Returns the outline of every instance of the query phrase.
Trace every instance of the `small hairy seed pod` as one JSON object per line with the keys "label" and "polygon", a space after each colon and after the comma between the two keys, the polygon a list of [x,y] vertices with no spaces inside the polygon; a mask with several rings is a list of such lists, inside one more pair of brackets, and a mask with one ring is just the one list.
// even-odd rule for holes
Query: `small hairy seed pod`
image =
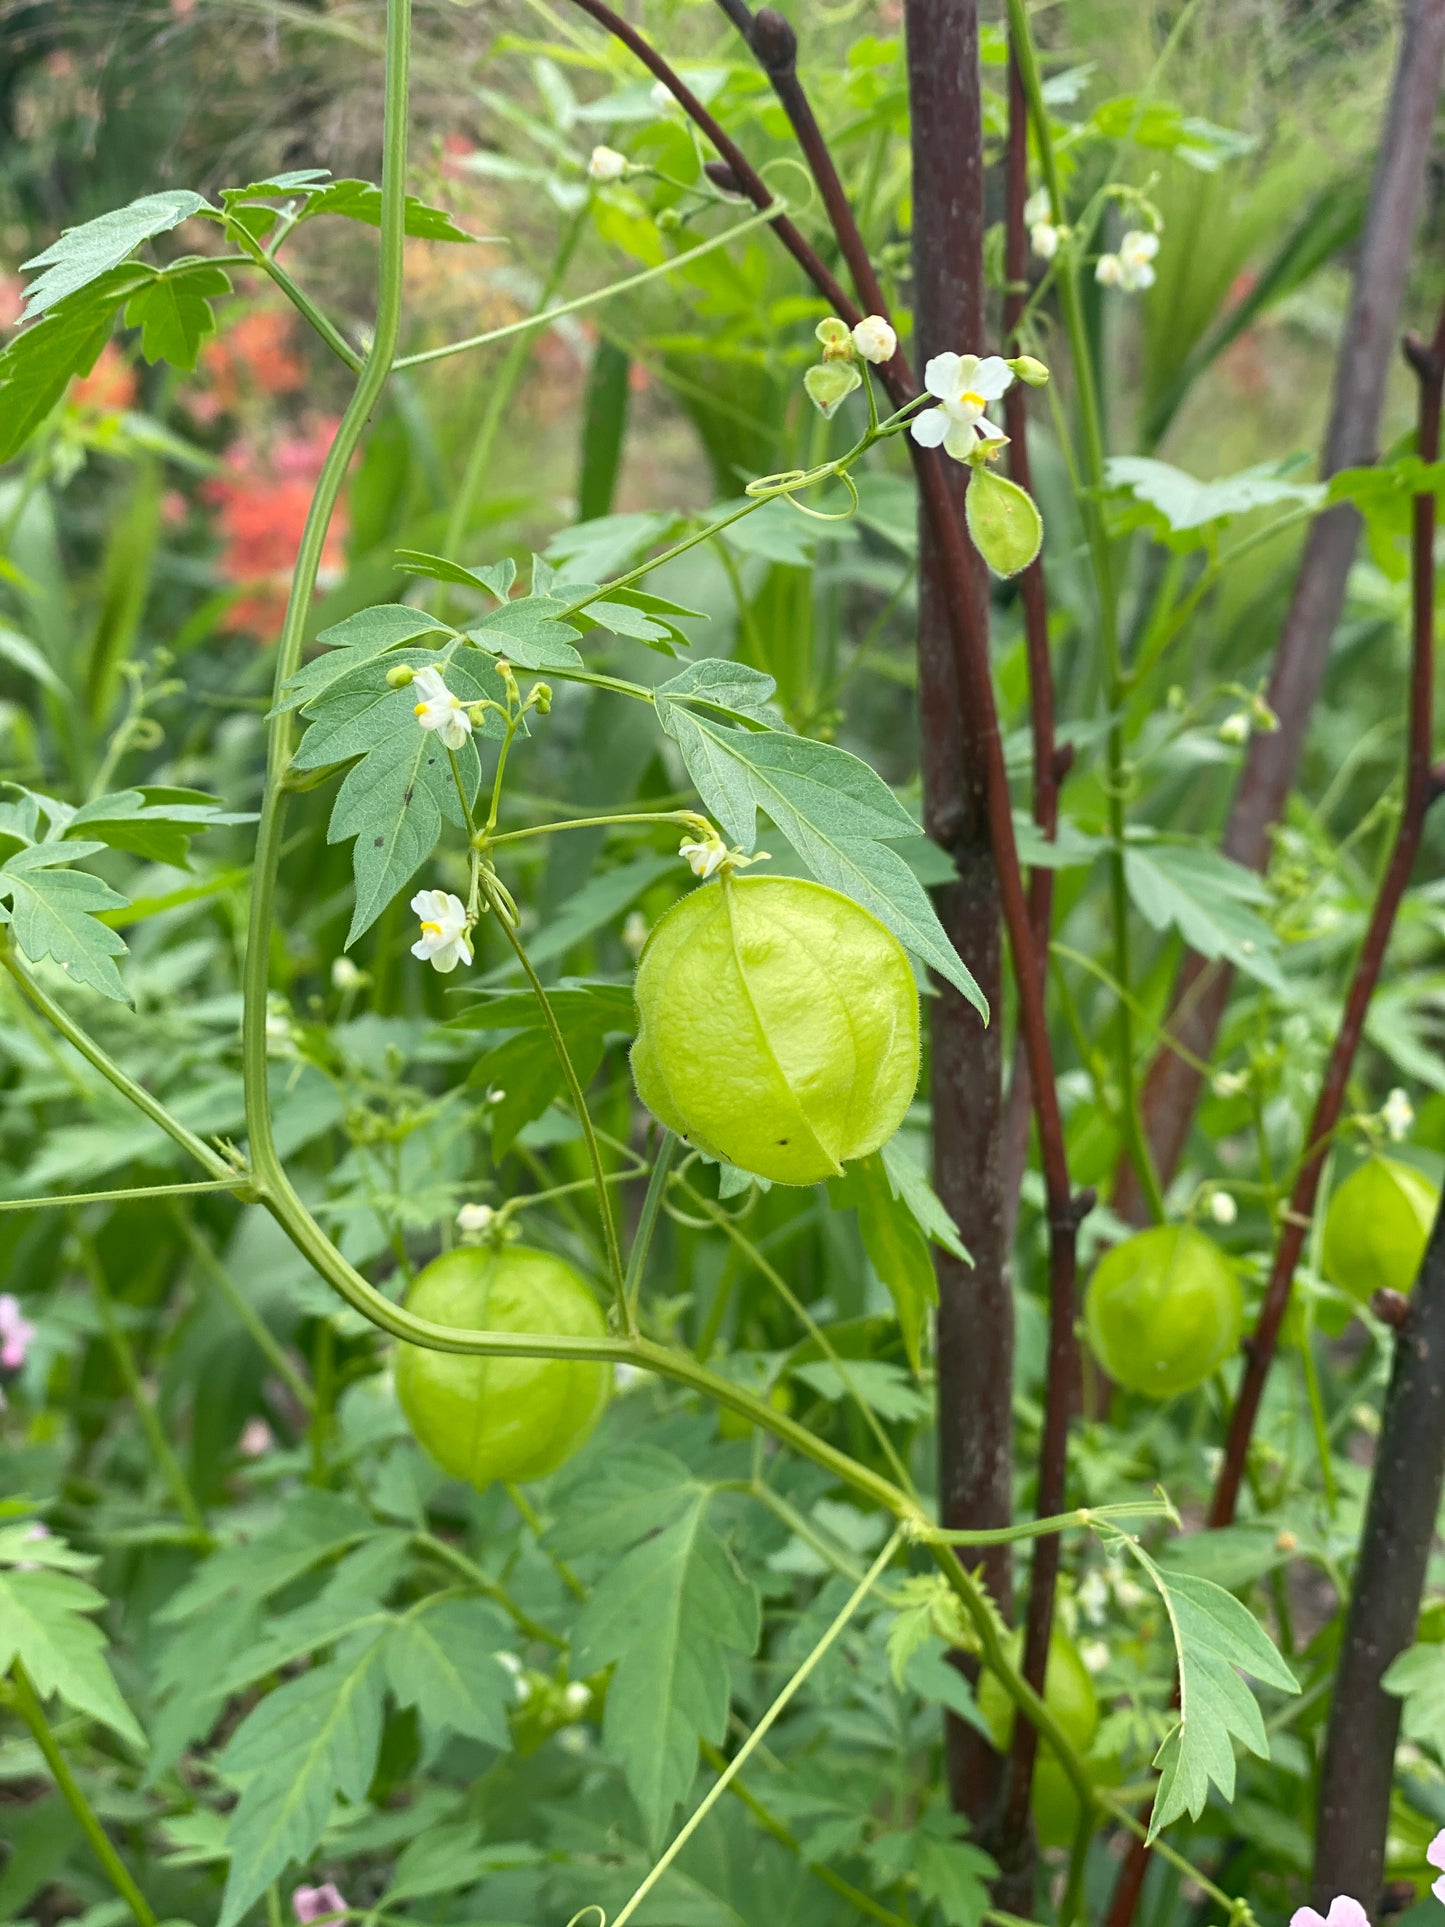
{"label": "small hairy seed pod", "polygon": [[640,1024],[631,1064],[640,1097],[656,1117],[697,1148],[775,1182],[805,1186],[839,1174],[843,1163],[878,1149],[898,1128],[913,1096],[919,1069],[918,991],[906,955],[892,934],[865,909],[834,890],[796,878],[725,876],[682,899],[659,921],[642,953],[635,988]]}

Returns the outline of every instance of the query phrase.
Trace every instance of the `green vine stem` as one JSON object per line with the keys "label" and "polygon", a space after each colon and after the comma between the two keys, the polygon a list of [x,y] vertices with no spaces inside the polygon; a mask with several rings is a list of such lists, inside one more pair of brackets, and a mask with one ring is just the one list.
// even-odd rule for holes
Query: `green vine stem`
{"label": "green vine stem", "polygon": [[[1125,846],[1126,754],[1122,710],[1130,685],[1121,660],[1112,554],[1100,499],[1105,479],[1105,442],[1093,360],[1080,296],[1076,255],[1071,247],[1055,268],[1059,302],[1075,378],[1083,462],[1083,483],[1079,496],[1097,589],[1106,704],[1111,719],[1107,730],[1105,791],[1110,839],[1110,901],[1114,974],[1120,988],[1116,1016],[1117,1063],[1124,1137],[1153,1218],[1161,1223],[1167,1215],[1163,1195],[1143,1125],[1135,1057],[1129,930],[1129,903],[1124,863]],[[1025,0],[1007,0],[1008,31],[1023,83],[1055,224],[1064,224],[1062,181]]]}
{"label": "green vine stem", "polygon": [[44,1709],[20,1659],[13,1660],[6,1696],[31,1734],[61,1794],[110,1881],[140,1927],[156,1927],[156,1916],[119,1856],[74,1777],[45,1716]]}

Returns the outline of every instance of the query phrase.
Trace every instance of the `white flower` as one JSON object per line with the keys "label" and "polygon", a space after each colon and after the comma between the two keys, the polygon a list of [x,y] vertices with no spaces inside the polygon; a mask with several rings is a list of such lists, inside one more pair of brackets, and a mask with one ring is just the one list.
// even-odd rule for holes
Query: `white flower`
{"label": "white flower", "polygon": [[1076,1596],[1078,1605],[1085,1618],[1094,1623],[1098,1623],[1106,1617],[1109,1599],[1109,1589],[1103,1574],[1097,1569],[1091,1569],[1080,1584]]}
{"label": "white flower", "polygon": [[332,986],[337,991],[344,994],[356,990],[365,982],[365,975],[351,958],[343,955],[333,960],[330,973]]}
{"label": "white flower", "polygon": [[1380,1113],[1382,1121],[1392,1141],[1399,1142],[1406,1137],[1415,1119],[1414,1110],[1404,1089],[1397,1087],[1390,1091]]}
{"label": "white flower", "polygon": [[923,381],[927,392],[937,398],[941,406],[916,416],[910,424],[911,436],[924,447],[942,446],[956,460],[967,462],[981,443],[1002,442],[1008,438],[984,414],[987,404],[1000,398],[1013,382],[1014,375],[1002,357],[945,353],[927,362]]}
{"label": "white flower", "polygon": [[1236,1202],[1233,1196],[1227,1191],[1220,1190],[1213,1192],[1209,1200],[1209,1212],[1215,1223],[1221,1226],[1229,1226],[1235,1223],[1238,1215]]}
{"label": "white flower", "polygon": [[1215,1096],[1224,1099],[1232,1098],[1243,1094],[1249,1087],[1249,1074],[1243,1071],[1218,1073],[1211,1079],[1211,1088]]}
{"label": "white flower", "polygon": [[1024,219],[1029,231],[1031,248],[1041,259],[1050,260],[1055,256],[1066,231],[1063,227],[1053,223],[1051,198],[1046,188],[1040,188],[1025,202]]}
{"label": "white flower", "polygon": [[719,840],[702,841],[684,838],[679,846],[679,855],[685,858],[696,875],[705,880],[715,874],[729,855],[726,846]]}
{"label": "white flower", "polygon": [[647,941],[649,933],[649,926],[646,917],[639,910],[632,910],[624,922],[621,932],[621,939],[625,948],[635,957],[640,954]]}
{"label": "white flower", "polygon": [[643,1369],[625,1362],[617,1362],[614,1367],[614,1388],[619,1393],[625,1393],[633,1390],[644,1381],[646,1374]]}
{"label": "white flower", "polygon": [[675,97],[664,82],[657,80],[650,89],[650,98],[653,106],[663,113],[671,110],[676,104]]}
{"label": "white flower", "polygon": [[1226,717],[1218,728],[1218,736],[1221,741],[1236,746],[1245,744],[1251,735],[1252,721],[1249,711],[1239,710]]}
{"label": "white flower", "polygon": [[563,1696],[566,1711],[574,1718],[581,1718],[590,1708],[592,1697],[591,1690],[583,1681],[572,1681],[566,1686]]}
{"label": "white flower", "polygon": [[1104,286],[1116,286],[1126,292],[1140,291],[1151,286],[1156,278],[1152,263],[1159,250],[1159,236],[1151,231],[1131,230],[1123,236],[1117,253],[1101,255],[1096,266],[1096,280]]}
{"label": "white flower", "polygon": [[421,936],[412,947],[412,954],[419,959],[429,961],[439,973],[450,973],[460,960],[469,965],[474,961],[472,947],[468,939],[468,921],[465,907],[455,895],[438,889],[420,891],[412,900],[411,909],[421,920]]}
{"label": "white flower", "polygon": [[896,352],[897,344],[896,332],[882,316],[868,315],[852,329],[852,342],[859,355],[868,363],[881,364],[890,361]]}
{"label": "white flower", "polygon": [[604,145],[597,145],[592,151],[587,168],[588,175],[596,183],[609,184],[622,178],[627,171],[629,163],[623,154]]}
{"label": "white flower", "polygon": [[524,1670],[522,1661],[515,1653],[508,1651],[499,1651],[494,1656],[498,1664],[511,1674],[514,1679],[520,1677]]}
{"label": "white flower", "polygon": [[465,706],[447,687],[439,671],[429,666],[416,671],[412,686],[420,699],[414,704],[414,712],[423,730],[437,731],[444,746],[451,750],[460,749],[474,727]]}
{"label": "white flower", "polygon": [[1080,1649],[1080,1656],[1087,1671],[1092,1675],[1100,1674],[1107,1668],[1110,1658],[1110,1649],[1104,1640],[1094,1640],[1085,1643]]}
{"label": "white flower", "polygon": [[1445,1830],[1441,1830],[1435,1837],[1426,1851],[1426,1860],[1430,1866],[1442,1872],[1442,1878],[1432,1883],[1431,1891],[1438,1900],[1445,1902]]}
{"label": "white flower", "polygon": [[461,1206],[456,1215],[456,1224],[463,1233],[484,1233],[492,1223],[496,1214],[493,1208],[484,1204],[466,1203]]}

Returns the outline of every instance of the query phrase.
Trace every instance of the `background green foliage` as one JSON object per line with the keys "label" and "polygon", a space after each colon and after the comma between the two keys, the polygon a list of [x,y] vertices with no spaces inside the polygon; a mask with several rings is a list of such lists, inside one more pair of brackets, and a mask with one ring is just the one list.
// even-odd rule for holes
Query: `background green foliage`
{"label": "background green foliage", "polygon": [[[676,1389],[623,1385],[595,1444],[524,1495],[449,1484],[419,1455],[390,1390],[389,1346],[335,1300],[260,1209],[217,1194],[0,1213],[0,1268],[36,1332],[0,1420],[0,1672],[16,1652],[49,1702],[77,1776],[160,1916],[243,1921],[288,1912],[291,1886],[332,1877],[371,1919],[495,1923],[613,1914],[648,1869],[682,1808],[752,1725],[883,1544],[885,1525],[818,1471]],[[0,359],[42,427],[0,447],[0,857],[5,919],[86,1027],[205,1138],[240,1138],[238,959],[283,580],[346,372],[258,275],[204,258],[221,250],[182,187],[219,206],[219,188],[324,167],[286,263],[354,342],[369,314],[381,10],[133,5],[1,9],[0,237],[11,264],[134,195],[166,195],[117,240],[113,260],[61,245],[42,290],[51,317]],[[1222,1236],[1256,1292],[1396,803],[1406,653],[1405,491],[1376,488],[1324,699],[1273,861],[1262,880],[1212,849],[1240,754],[1218,729],[1265,676],[1308,512],[1316,450],[1390,50],[1385,8],[1222,3],[1140,115],[1158,24],[1143,0],[1074,0],[1048,17],[1049,99],[1066,129],[1071,198],[1111,177],[1146,189],[1165,219],[1158,286],[1106,308],[1089,288],[1114,446],[1107,514],[1122,536],[1127,653],[1148,665],[1127,700],[1141,1041],[1151,1043],[1183,940],[1242,970],[1175,1204],[1238,1201]],[[764,231],[536,334],[395,379],[349,480],[310,655],[289,695],[336,714],[344,667],[428,660],[440,623],[475,627],[511,583],[432,570],[436,552],[473,568],[545,558],[532,593],[605,579],[735,505],[747,479],[836,457],[858,421],[822,423],[800,381],[823,309]],[[267,1029],[278,1146],[308,1204],[354,1264],[398,1294],[468,1203],[506,1204],[543,1244],[603,1272],[577,1121],[508,949],[484,924],[474,971],[445,981],[413,963],[403,885],[428,853],[348,842],[405,780],[375,719],[319,742],[312,722],[300,766],[317,772],[292,803]],[[590,666],[650,687],[695,674],[648,644],[685,643],[737,667],[699,710],[570,685],[517,748],[507,795],[511,825],[602,810],[695,807],[747,842],[757,801],[774,873],[817,866],[757,749],[711,790],[694,739],[745,733],[762,703],[829,755],[871,763],[879,839],[836,856],[919,901],[948,868],[917,833],[914,497],[898,450],[860,469],[858,513],[823,525],[774,503],[652,576],[611,628],[573,627]],[[1196,1612],[1192,1750],[1175,1761],[1173,1840],[1267,1922],[1286,1915],[1310,1862],[1314,1766],[1387,1357],[1381,1331],[1308,1268],[1253,1466],[1248,1519],[1206,1539],[1147,1534],[1177,1616]],[[406,353],[505,324],[545,301],[655,266],[742,214],[697,200],[698,152],[635,66],[552,5],[420,8]],[[885,1473],[884,1442],[927,1495],[934,1483],[929,1241],[953,1236],[923,1178],[930,1125],[922,1098],[884,1156],[822,1192],[762,1192],[696,1165],[664,1224],[643,1323]],[[973,1927],[990,1866],[949,1815],[940,1769],[940,1709],[980,1718],[914,1580],[879,1590],[815,1673],[729,1799],[646,1904],[648,1922],[829,1926],[862,1917]],[[1076,505],[1042,406],[1035,436],[1064,732],[1077,751],[1055,860],[1062,1091],[1075,1181],[1106,1186],[1120,1146],[1111,1070],[1100,673]],[[688,884],[670,833],[605,830],[521,843],[505,868],[634,1218],[641,1119],[626,1070],[627,984],[644,932]],[[194,1178],[178,1150],[0,984],[0,1190],[8,1200]],[[806,26],[807,75],[892,301],[907,316],[907,112],[894,8],[832,9]],[[1090,1765],[1123,1803],[1172,1725],[1174,1655],[1162,1600],[1114,1540],[1069,1542],[1063,1609],[1105,1710]],[[1407,900],[1354,1107],[1404,1083],[1419,1113],[1407,1155],[1435,1179],[1445,1152],[1439,887]],[[0,1727],[0,1918],[118,1916],[32,1740]],[[1085,1503],[1208,1493],[1225,1387],[1160,1408],[1120,1396],[1078,1428],[1072,1488]],[[1423,1845],[1445,1821],[1443,1575],[1397,1671],[1407,1704],[1391,1870],[1423,1891]],[[789,151],[765,82],[708,7],[650,10],[695,88],[760,158]],[[1017,1464],[1035,1460],[1043,1372],[1044,1227],[1032,1174],[1018,1231]],[[1014,591],[995,586],[994,660],[1013,769],[1027,771],[1024,655]],[[594,191],[584,177],[598,140],[659,171]],[[1197,1903],[1164,1866],[1141,1919],[1179,1921]],[[992,138],[1002,131],[1001,33],[985,29]],[[515,604],[499,612],[514,661],[545,669]],[[466,893],[458,836],[420,878]],[[1403,384],[1388,419],[1389,451],[1408,426]],[[366,751],[338,797],[326,767]]]}

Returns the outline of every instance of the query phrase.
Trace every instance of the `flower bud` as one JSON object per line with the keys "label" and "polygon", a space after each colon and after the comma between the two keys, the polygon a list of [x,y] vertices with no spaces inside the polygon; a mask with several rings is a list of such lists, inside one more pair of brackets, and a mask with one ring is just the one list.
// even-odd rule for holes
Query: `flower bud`
{"label": "flower bud", "polygon": [[862,358],[872,364],[882,364],[892,360],[897,348],[897,338],[895,330],[881,315],[868,315],[852,330],[852,344]]}
{"label": "flower bud", "polygon": [[548,714],[552,705],[553,697],[553,691],[548,684],[542,682],[535,685],[531,693],[531,702],[540,714]]}
{"label": "flower bud", "polygon": [[847,361],[852,360],[853,350],[852,335],[846,323],[839,318],[830,316],[819,322],[815,329],[815,337],[821,345],[825,362],[838,360]]}
{"label": "flower bud", "polygon": [[655,224],[660,232],[674,232],[680,230],[683,224],[681,215],[676,207],[664,207],[658,211],[654,218]]}
{"label": "flower bud", "polygon": [[1032,356],[1022,355],[1008,361],[1007,365],[1021,382],[1032,387],[1040,387],[1046,385],[1050,378],[1050,372],[1047,366]]}
{"label": "flower bud", "polygon": [[388,686],[394,689],[406,688],[414,681],[414,670],[409,666],[402,664],[397,664],[387,671],[386,680]]}
{"label": "flower bud", "polygon": [[608,184],[621,179],[628,172],[629,162],[623,154],[604,145],[597,145],[593,150],[587,166],[587,172],[590,179],[599,184]]}
{"label": "flower bud", "polygon": [[751,40],[754,51],[769,74],[786,73],[795,65],[797,49],[796,33],[787,19],[773,7],[762,7],[754,17]]}

